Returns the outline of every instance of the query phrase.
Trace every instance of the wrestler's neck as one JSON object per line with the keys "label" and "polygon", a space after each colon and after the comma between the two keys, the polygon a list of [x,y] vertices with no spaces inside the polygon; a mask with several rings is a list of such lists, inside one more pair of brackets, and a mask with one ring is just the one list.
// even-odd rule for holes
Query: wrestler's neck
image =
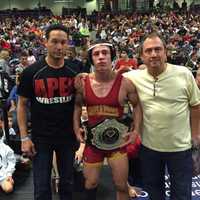
{"label": "wrestler's neck", "polygon": [[95,71],[94,76],[93,74],[95,81],[100,82],[109,82],[115,79],[116,75],[116,72],[115,72],[111,70],[112,71],[103,72],[99,72]]}
{"label": "wrestler's neck", "polygon": [[57,69],[63,67],[64,65],[64,59],[62,58],[57,59],[53,58],[52,57],[47,55],[45,59],[47,64],[51,67],[56,69],[57,67]]}

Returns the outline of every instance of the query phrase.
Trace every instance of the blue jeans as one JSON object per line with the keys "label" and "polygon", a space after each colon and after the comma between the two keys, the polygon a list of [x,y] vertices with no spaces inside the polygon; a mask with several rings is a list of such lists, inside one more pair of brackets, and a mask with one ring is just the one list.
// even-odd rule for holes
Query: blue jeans
{"label": "blue jeans", "polygon": [[178,152],[160,152],[149,149],[142,145],[140,151],[141,167],[142,173],[142,177],[144,189],[148,192],[150,200],[165,200],[165,172],[167,167],[170,178],[171,185],[170,188],[170,200],[191,200],[192,178],[192,157],[191,150],[189,150]]}
{"label": "blue jeans", "polygon": [[75,152],[75,148],[69,145],[65,144],[49,144],[39,143],[41,144],[36,143],[35,146],[37,154],[36,155],[33,160],[33,168],[34,190],[34,200],[51,200],[52,198],[51,185],[51,173],[52,167],[53,151],[55,151],[56,152],[58,169],[60,177],[59,193],[60,199],[61,200],[72,200],[73,184],[73,164]]}

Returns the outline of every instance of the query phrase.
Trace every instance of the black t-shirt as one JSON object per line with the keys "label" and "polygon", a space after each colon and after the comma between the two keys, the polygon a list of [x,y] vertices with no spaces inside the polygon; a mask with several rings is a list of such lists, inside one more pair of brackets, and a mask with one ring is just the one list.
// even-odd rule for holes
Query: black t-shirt
{"label": "black t-shirt", "polygon": [[66,65],[59,69],[55,69],[51,67],[46,63],[45,58],[39,61],[28,67],[23,71],[19,87],[18,88],[18,95],[26,97],[30,99],[31,103],[31,115],[32,133],[32,137],[33,141],[37,142],[60,143],[74,144],[76,140],[73,131],[73,120],[74,98],[74,78],[76,74]]}
{"label": "black t-shirt", "polygon": [[77,74],[82,72],[83,68],[83,66],[82,62],[77,59],[65,59],[66,66],[67,64],[71,69],[73,71]]}

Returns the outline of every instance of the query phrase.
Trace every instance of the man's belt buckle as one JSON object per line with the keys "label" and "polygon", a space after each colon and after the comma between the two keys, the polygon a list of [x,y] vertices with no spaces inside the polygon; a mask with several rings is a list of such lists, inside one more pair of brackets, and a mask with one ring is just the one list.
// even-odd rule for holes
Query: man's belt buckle
{"label": "man's belt buckle", "polygon": [[92,144],[93,145],[102,150],[111,150],[119,148],[124,142],[123,135],[125,133],[128,131],[128,127],[123,124],[119,122],[115,119],[107,119],[93,128],[92,127],[91,132],[93,136],[91,140]]}

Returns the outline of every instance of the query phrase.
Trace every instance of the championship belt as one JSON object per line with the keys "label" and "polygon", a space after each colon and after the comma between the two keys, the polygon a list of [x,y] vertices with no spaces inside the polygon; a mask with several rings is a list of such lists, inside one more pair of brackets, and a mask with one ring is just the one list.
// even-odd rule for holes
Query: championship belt
{"label": "championship belt", "polygon": [[104,121],[92,128],[90,128],[90,134],[89,139],[90,137],[90,143],[99,149],[104,150],[111,150],[119,148],[125,141],[124,142],[123,134],[127,132],[129,128],[127,126],[120,122],[115,119],[105,119]]}

